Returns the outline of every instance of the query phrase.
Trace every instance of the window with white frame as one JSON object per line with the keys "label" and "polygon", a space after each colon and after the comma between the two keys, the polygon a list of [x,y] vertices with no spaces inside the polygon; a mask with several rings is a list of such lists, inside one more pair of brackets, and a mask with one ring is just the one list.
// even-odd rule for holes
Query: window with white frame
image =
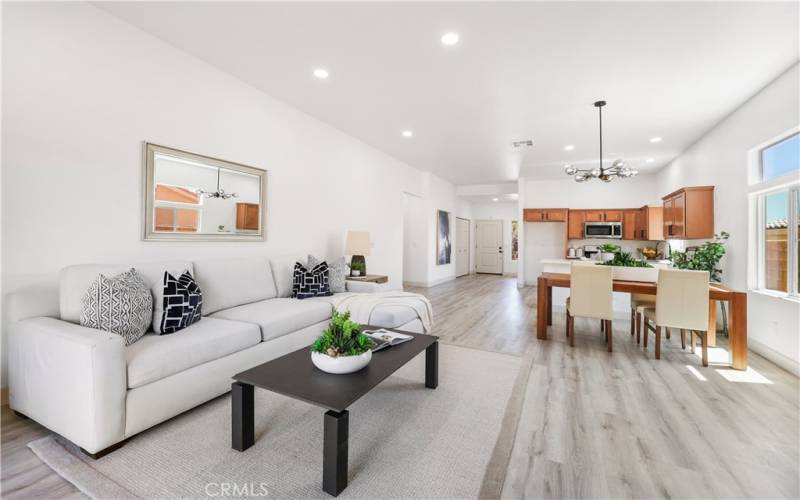
{"label": "window with white frame", "polygon": [[760,183],[755,186],[757,244],[756,253],[757,277],[757,288],[777,294],[796,297],[799,295],[800,277],[800,260],[798,238],[800,234],[798,230],[800,207],[800,134],[794,133],[760,149],[758,157],[759,165]]}

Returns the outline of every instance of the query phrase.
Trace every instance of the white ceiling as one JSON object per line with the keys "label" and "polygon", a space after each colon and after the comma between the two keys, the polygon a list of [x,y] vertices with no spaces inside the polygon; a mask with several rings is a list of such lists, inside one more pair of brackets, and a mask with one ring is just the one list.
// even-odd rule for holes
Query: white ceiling
{"label": "white ceiling", "polygon": [[[602,98],[609,102],[603,113],[606,158],[622,156],[641,171],[657,169],[673,158],[736,107],[798,60],[798,3],[728,2],[684,3],[657,2],[535,3],[334,3],[133,2],[94,4],[274,96],[416,167],[433,172],[457,184],[509,181],[518,177],[559,177],[565,163],[598,162],[597,113],[591,102]],[[439,38],[447,31],[456,31],[462,40],[455,47],[443,47]],[[328,69],[331,77],[322,82],[311,75],[316,66]],[[513,149],[512,140],[533,139],[533,148]],[[415,131],[412,139],[400,137],[405,128]],[[649,137],[662,136],[662,143],[650,144]],[[575,144],[575,151],[564,152],[566,144]]]}

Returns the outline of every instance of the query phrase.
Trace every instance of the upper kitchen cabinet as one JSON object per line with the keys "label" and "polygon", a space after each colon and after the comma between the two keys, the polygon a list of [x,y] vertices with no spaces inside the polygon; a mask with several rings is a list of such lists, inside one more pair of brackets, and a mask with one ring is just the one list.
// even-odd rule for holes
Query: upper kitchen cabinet
{"label": "upper kitchen cabinet", "polygon": [[584,238],[584,223],[586,219],[586,210],[568,210],[568,226],[567,231],[568,233],[567,238],[571,240],[574,239],[576,240]]}
{"label": "upper kitchen cabinet", "polygon": [[567,214],[568,210],[565,208],[559,208],[539,209],[530,208],[532,209],[524,209],[524,222],[567,222]]}
{"label": "upper kitchen cabinet", "polygon": [[643,206],[637,212],[635,226],[635,235],[634,239],[639,240],[659,241],[664,239],[663,207],[657,206]]}
{"label": "upper kitchen cabinet", "polygon": [[623,210],[622,231],[622,240],[636,240],[639,234],[636,223],[639,212],[639,210]]}
{"label": "upper kitchen cabinet", "polygon": [[623,216],[623,210],[585,210],[585,222],[622,222]]}
{"label": "upper kitchen cabinet", "polygon": [[712,238],[714,234],[714,186],[698,186],[682,188],[663,197],[663,237],[667,239],[699,239]]}

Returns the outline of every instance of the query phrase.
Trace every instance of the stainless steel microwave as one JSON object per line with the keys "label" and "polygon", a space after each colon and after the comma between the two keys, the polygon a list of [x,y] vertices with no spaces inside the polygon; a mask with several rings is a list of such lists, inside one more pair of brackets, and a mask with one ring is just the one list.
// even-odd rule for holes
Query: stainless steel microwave
{"label": "stainless steel microwave", "polygon": [[614,239],[622,239],[622,224],[619,222],[586,222],[584,226],[584,235],[585,239],[601,238]]}

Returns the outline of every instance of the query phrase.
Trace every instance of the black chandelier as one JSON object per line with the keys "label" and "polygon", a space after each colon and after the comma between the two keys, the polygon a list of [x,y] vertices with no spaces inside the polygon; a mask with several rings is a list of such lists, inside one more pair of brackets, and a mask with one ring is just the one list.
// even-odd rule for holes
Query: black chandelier
{"label": "black chandelier", "polygon": [[216,191],[206,191],[202,189],[197,189],[196,193],[207,198],[219,198],[225,200],[232,198],[238,197],[238,193],[226,193],[225,190],[220,188],[220,173],[222,169],[218,168],[217,177],[217,187]]}
{"label": "black chandelier", "polygon": [[600,101],[594,102],[594,106],[598,108],[599,114],[599,141],[600,159],[599,168],[591,169],[580,169],[570,165],[565,165],[565,174],[573,176],[576,182],[583,182],[595,178],[608,182],[616,178],[626,178],[634,176],[638,174],[638,170],[626,166],[625,162],[621,159],[615,160],[610,167],[603,167],[603,148],[602,125],[602,107],[606,105],[606,101]]}

